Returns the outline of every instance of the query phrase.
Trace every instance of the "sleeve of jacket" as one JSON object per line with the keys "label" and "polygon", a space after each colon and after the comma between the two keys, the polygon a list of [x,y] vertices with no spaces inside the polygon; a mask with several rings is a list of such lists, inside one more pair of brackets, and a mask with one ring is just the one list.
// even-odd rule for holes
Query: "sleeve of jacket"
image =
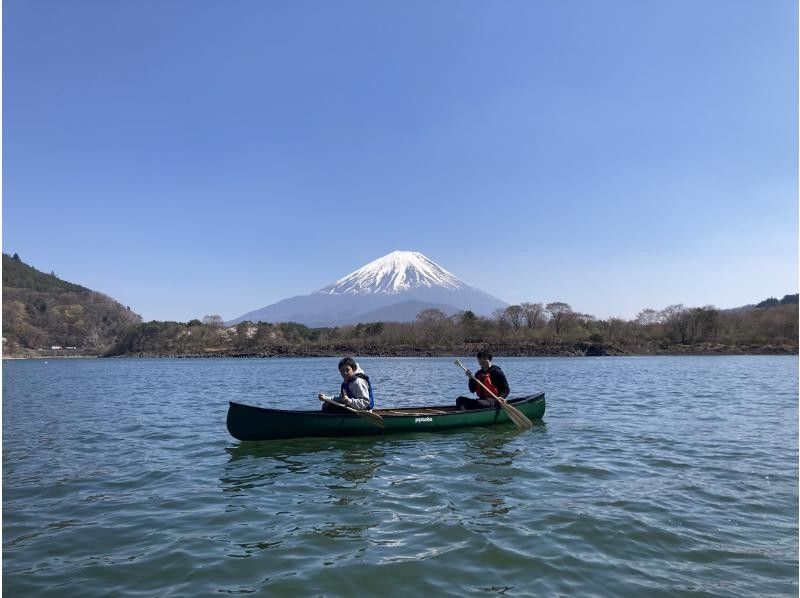
{"label": "sleeve of jacket", "polygon": [[357,378],[349,383],[350,392],[354,395],[355,398],[349,399],[348,407],[349,406],[355,409],[369,409],[370,400],[369,399],[369,389],[367,381],[361,378]]}
{"label": "sleeve of jacket", "polygon": [[491,373],[491,378],[492,382],[499,392],[499,396],[503,398],[507,398],[510,393],[510,388],[505,375],[500,368],[495,368]]}
{"label": "sleeve of jacket", "polygon": [[468,378],[468,385],[470,392],[477,392],[478,386],[477,382],[472,378]]}

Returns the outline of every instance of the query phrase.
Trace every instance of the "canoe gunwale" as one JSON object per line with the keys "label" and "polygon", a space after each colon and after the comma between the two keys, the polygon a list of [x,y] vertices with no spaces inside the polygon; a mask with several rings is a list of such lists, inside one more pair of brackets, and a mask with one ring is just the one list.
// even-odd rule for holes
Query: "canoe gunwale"
{"label": "canoe gunwale", "polygon": [[[408,417],[418,415],[435,415],[439,416],[452,415],[463,415],[464,411],[459,410],[453,405],[433,405],[429,406],[419,406],[375,409],[371,412],[385,417]],[[240,408],[278,414],[295,415],[322,415],[336,417],[349,416],[358,418],[356,414],[323,412],[319,410],[291,410],[263,407],[245,404],[234,401],[229,401],[229,407]],[[538,392],[533,394],[508,400],[509,404],[516,406],[533,402],[544,399],[545,392]],[[500,407],[494,406],[478,409],[472,409],[467,412],[473,414],[484,412],[497,411]],[[433,413],[429,410],[434,410],[438,413]]]}
{"label": "canoe gunwale", "polygon": [[[465,427],[511,423],[505,411],[498,406],[469,410],[458,410],[454,404],[443,406],[419,406],[378,409],[371,411],[383,418],[384,426],[379,428],[366,418],[354,413],[331,413],[318,410],[291,410],[260,407],[229,401],[227,427],[232,437],[242,441],[261,441],[285,438],[358,436],[371,436],[402,432],[433,432]],[[540,392],[535,394],[517,398],[509,401],[533,420],[541,420],[546,409],[545,394]]]}

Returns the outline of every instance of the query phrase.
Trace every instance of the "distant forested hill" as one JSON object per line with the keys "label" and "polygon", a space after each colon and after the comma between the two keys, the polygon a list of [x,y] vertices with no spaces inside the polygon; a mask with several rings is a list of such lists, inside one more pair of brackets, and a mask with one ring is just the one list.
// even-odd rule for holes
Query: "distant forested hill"
{"label": "distant forested hill", "polygon": [[771,297],[757,304],[755,308],[765,308],[772,307],[780,305],[798,305],[799,294],[794,294],[792,295],[785,295],[781,300]]}
{"label": "distant forested hill", "polygon": [[96,354],[104,352],[120,334],[130,326],[141,322],[141,317],[108,296],[60,279],[54,273],[46,274],[22,262],[17,255],[3,254],[3,351],[5,355],[68,354]]}

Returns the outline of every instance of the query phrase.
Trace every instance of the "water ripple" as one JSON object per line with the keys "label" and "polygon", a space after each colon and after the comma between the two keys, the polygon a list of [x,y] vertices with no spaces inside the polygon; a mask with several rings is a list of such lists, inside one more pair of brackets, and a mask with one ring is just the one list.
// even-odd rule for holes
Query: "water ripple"
{"label": "water ripple", "polygon": [[[66,362],[15,361],[3,363],[3,548],[3,589],[13,596],[72,595],[188,596],[207,595],[404,595],[410,593],[457,596],[466,594],[620,596],[797,595],[798,565],[797,359],[780,357],[501,359],[515,392],[548,391],[547,418],[525,434],[509,426],[431,435],[238,443],[223,429],[228,399],[266,405],[285,395],[291,408],[308,408],[317,392],[335,385],[335,360],[77,360]],[[364,359],[363,366],[380,385],[382,403],[401,406],[416,403],[420,383],[440,390],[430,401],[447,403],[464,391],[464,378],[447,359]],[[298,396],[297,379],[308,392]]]}

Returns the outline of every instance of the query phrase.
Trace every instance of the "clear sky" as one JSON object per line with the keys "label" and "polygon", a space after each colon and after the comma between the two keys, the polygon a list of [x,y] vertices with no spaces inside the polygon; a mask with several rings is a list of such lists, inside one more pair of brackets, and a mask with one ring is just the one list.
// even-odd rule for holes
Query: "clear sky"
{"label": "clear sky", "polygon": [[230,319],[290,296],[313,292],[391,250],[418,250],[460,278],[510,303],[562,301],[598,317],[634,317],[640,309],[677,303],[734,307],[798,291],[798,14],[793,0],[571,0],[483,2],[466,0],[393,2],[132,0],[3,0],[3,250],[42,270],[108,294],[148,319],[185,321],[214,313]]}

